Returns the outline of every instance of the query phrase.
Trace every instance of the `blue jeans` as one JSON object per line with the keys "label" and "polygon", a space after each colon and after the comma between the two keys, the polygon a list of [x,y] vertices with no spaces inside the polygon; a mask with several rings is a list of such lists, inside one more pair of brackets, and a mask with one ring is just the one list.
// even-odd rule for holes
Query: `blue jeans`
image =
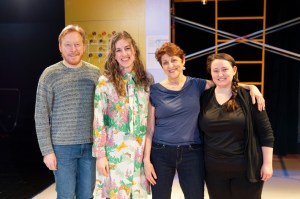
{"label": "blue jeans", "polygon": [[202,145],[198,144],[187,145],[183,146],[171,146],[152,142],[151,157],[151,161],[154,167],[155,171],[157,175],[156,184],[151,186],[152,190],[152,199],[170,199],[171,197],[172,186],[175,174],[177,169],[179,181],[180,186],[183,192],[185,199],[204,199],[204,171],[203,150]]}
{"label": "blue jeans", "polygon": [[74,199],[76,195],[76,199],[89,199],[93,198],[93,193],[95,185],[96,160],[92,155],[92,144],[91,143],[87,144],[65,145],[53,145],[54,150],[57,160],[57,169],[54,173],[56,184],[57,199]]}

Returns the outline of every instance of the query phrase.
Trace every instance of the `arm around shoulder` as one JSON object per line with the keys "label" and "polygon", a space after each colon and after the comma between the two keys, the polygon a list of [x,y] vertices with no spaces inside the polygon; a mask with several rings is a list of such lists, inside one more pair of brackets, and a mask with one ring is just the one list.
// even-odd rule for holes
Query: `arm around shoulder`
{"label": "arm around shoulder", "polygon": [[215,87],[215,83],[211,80],[206,80],[206,83],[205,90],[207,90],[213,87],[214,85]]}
{"label": "arm around shoulder", "polygon": [[254,85],[250,85],[239,83],[239,86],[248,90],[250,90],[250,94],[252,101],[252,102],[254,105],[257,101],[258,110],[261,111],[265,110],[265,100],[262,94],[258,88]]}

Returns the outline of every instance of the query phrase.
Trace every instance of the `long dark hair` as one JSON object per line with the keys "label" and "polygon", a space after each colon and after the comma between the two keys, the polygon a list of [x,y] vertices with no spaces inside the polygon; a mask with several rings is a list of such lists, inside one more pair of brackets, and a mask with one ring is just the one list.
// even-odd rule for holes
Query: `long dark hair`
{"label": "long dark hair", "polygon": [[[236,73],[233,77],[231,88],[232,92],[232,96],[231,97],[227,103],[227,110],[229,111],[233,111],[237,108],[236,99],[237,94],[238,90],[238,83],[239,81],[238,76],[238,72],[236,72]],[[219,59],[225,60],[229,62],[232,67],[236,66],[236,63],[234,59],[231,55],[224,53],[221,53],[217,54],[213,54],[208,56],[207,61],[207,70],[210,75],[211,73],[211,65],[214,60]]]}

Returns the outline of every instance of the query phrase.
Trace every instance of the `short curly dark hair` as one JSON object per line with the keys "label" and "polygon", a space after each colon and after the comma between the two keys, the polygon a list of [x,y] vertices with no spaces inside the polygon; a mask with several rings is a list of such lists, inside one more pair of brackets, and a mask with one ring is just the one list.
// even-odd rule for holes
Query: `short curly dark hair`
{"label": "short curly dark hair", "polygon": [[171,42],[165,42],[161,47],[156,50],[155,55],[157,61],[162,65],[162,61],[161,59],[163,55],[168,54],[170,56],[177,56],[181,58],[183,60],[185,58],[185,54],[183,50],[178,46],[175,44]]}

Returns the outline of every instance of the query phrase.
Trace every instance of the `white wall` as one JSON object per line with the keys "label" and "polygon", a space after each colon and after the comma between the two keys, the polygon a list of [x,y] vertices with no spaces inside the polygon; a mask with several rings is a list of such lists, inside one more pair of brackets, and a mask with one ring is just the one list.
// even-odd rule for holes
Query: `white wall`
{"label": "white wall", "polygon": [[170,29],[170,0],[145,0],[146,28],[146,65],[147,71],[151,73],[155,77],[155,82],[159,82],[166,78],[166,77],[160,65],[155,58],[155,50],[160,47],[162,43],[166,41],[170,41],[170,34],[171,36]]}

